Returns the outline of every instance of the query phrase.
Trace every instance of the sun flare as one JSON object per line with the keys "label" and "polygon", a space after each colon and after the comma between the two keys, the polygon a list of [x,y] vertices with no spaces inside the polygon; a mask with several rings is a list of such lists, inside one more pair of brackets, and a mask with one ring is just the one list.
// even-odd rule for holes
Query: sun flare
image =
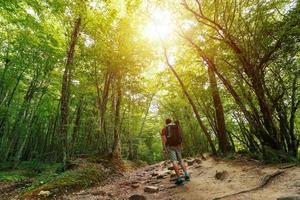
{"label": "sun flare", "polygon": [[172,17],[170,12],[166,10],[156,9],[151,13],[149,22],[147,23],[143,32],[144,36],[145,36],[148,38],[155,40],[164,40],[170,37],[172,34],[174,27],[172,20]]}

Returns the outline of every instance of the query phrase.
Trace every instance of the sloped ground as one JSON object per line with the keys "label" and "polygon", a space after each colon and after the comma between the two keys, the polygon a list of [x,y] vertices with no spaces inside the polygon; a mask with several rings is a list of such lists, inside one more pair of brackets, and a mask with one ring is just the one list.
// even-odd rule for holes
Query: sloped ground
{"label": "sloped ground", "polygon": [[145,164],[137,162],[134,163],[124,160],[102,159],[97,156],[91,156],[86,158],[78,158],[72,161],[68,166],[68,170],[64,172],[57,171],[61,169],[55,165],[47,170],[41,170],[37,173],[32,173],[32,168],[26,168],[22,169],[1,171],[0,178],[0,200],[11,200],[24,199],[28,200],[41,199],[62,199],[62,194],[68,194],[83,188],[89,188],[93,186],[109,182],[110,180],[114,180],[125,172],[133,170]]}
{"label": "sloped ground", "polygon": [[[197,159],[189,160],[191,177],[191,182],[186,182],[183,186],[174,187],[174,182],[169,180],[173,171],[168,170],[169,164],[165,162],[141,168],[133,172],[127,173],[123,176],[111,181],[105,183],[105,185],[94,187],[89,189],[63,196],[62,199],[75,200],[97,200],[130,199],[184,200],[209,200],[246,190],[253,188],[260,185],[265,179],[265,185],[253,191],[227,197],[220,199],[231,200],[273,200],[281,197],[294,196],[300,196],[300,168],[295,166],[290,166],[284,169],[278,169],[286,166],[279,165],[275,166],[266,166],[254,161],[216,161],[213,157],[201,162]],[[143,190],[148,186],[153,186],[147,193]]]}

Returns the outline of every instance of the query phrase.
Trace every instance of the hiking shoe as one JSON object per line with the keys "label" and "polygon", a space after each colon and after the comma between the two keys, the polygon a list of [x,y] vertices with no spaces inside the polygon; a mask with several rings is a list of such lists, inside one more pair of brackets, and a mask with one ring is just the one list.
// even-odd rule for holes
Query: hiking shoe
{"label": "hiking shoe", "polygon": [[185,175],[185,179],[186,181],[190,181],[190,176],[189,175]]}
{"label": "hiking shoe", "polygon": [[183,184],[183,181],[181,177],[177,178],[177,179],[175,183],[176,185],[180,185]]}

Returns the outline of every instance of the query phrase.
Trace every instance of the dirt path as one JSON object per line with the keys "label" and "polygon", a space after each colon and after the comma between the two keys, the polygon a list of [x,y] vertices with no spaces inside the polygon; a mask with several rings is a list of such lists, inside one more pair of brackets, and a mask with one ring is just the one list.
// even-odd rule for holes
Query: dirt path
{"label": "dirt path", "polygon": [[[161,163],[149,166],[127,174],[109,183],[104,186],[100,186],[68,195],[63,197],[63,199],[74,200],[100,200],[127,199],[134,195],[139,195],[132,199],[184,200],[211,200],[215,198],[245,190],[253,188],[260,184],[264,177],[278,171],[278,166],[266,166],[253,161],[233,161],[235,162],[216,161],[211,158],[204,161],[195,160],[189,161],[191,165],[189,168],[192,177],[190,182],[186,182],[183,186],[174,187],[174,182],[170,181],[171,171],[167,169],[170,165],[166,163]],[[292,168],[282,169],[283,173],[271,179],[265,186],[254,191],[228,197],[220,199],[231,200],[273,200],[281,197],[292,196],[298,196],[300,200],[300,167],[290,167]],[[151,192],[144,192],[146,186],[154,186],[150,188]],[[218,178],[216,178],[216,172],[220,172]]]}

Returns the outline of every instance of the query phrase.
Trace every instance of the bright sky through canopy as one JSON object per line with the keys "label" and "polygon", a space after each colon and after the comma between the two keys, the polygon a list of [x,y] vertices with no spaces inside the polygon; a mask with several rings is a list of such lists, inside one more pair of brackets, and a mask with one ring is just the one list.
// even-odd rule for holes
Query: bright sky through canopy
{"label": "bright sky through canopy", "polygon": [[156,9],[151,12],[149,21],[144,30],[144,33],[143,33],[147,38],[155,40],[164,40],[168,38],[172,35],[174,29],[174,25],[172,22],[172,17],[170,12],[166,10],[158,9]]}

